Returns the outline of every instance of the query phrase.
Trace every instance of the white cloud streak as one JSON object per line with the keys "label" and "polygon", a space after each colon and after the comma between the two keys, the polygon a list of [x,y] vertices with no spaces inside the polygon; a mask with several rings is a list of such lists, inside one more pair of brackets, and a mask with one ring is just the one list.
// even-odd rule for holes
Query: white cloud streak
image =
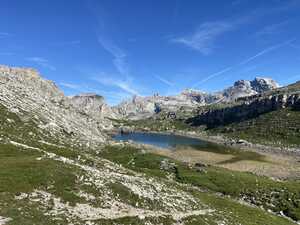
{"label": "white cloud streak", "polygon": [[[299,1],[295,0],[289,2],[285,4],[281,4],[270,8],[263,8],[255,10],[246,15],[239,18],[234,18],[218,21],[210,21],[202,23],[193,33],[176,38],[168,39],[172,42],[182,44],[190,48],[198,51],[204,55],[210,54],[214,51],[217,40],[222,36],[227,33],[235,30],[241,26],[252,23],[265,17],[269,15],[278,13],[282,13],[289,10],[295,10],[300,6]],[[288,21],[284,21],[284,22],[267,27],[260,33],[265,33],[276,32],[276,30],[285,25]]]}
{"label": "white cloud streak", "polygon": [[252,61],[262,56],[275,50],[290,44],[296,40],[294,39],[292,39],[276,45],[274,45],[263,50],[253,56],[250,57],[245,60],[234,66],[231,66],[224,69],[215,73],[214,73],[203,79],[194,85],[193,87],[197,87],[202,84],[218,76],[228,72],[239,66],[247,64]]}
{"label": "white cloud streak", "polygon": [[49,63],[50,62],[46,59],[41,57],[29,57],[25,59],[28,61],[30,61],[36,63],[36,64],[51,70],[55,71],[56,69],[56,67],[55,67]]}
{"label": "white cloud streak", "polygon": [[284,21],[279,23],[269,25],[264,27],[264,28],[255,33],[255,34],[256,37],[260,37],[268,35],[272,35],[277,34],[281,32],[284,26],[285,26],[290,22],[288,21]]}
{"label": "white cloud streak", "polygon": [[193,88],[197,87],[202,84],[212,79],[213,78],[214,78],[227,72],[233,69],[233,67],[228,67],[222,70],[212,74],[203,79],[194,85]]}
{"label": "white cloud streak", "polygon": [[0,38],[5,38],[11,36],[11,34],[6,32],[0,32]]}
{"label": "white cloud streak", "polygon": [[156,75],[155,78],[157,79],[168,86],[172,87],[176,85],[175,84],[168,80],[160,76]]}
{"label": "white cloud streak", "polygon": [[63,82],[59,83],[59,85],[60,85],[67,88],[76,90],[80,89],[81,86],[76,84],[69,83]]}
{"label": "white cloud streak", "polygon": [[244,65],[254,60],[259,57],[264,55],[277,49],[290,44],[294,41],[296,40],[294,39],[290,40],[289,40],[285,42],[275,45],[274,45],[263,50],[253,56],[252,56],[245,60],[240,63],[239,65]]}
{"label": "white cloud streak", "polygon": [[129,81],[124,81],[116,79],[108,78],[101,78],[97,77],[92,79],[98,82],[103,85],[108,86],[116,87],[126,92],[127,93],[134,95],[140,95],[138,91],[133,87],[132,86]]}
{"label": "white cloud streak", "polygon": [[223,34],[235,28],[235,24],[227,22],[206,22],[202,24],[199,27],[193,34],[186,36],[178,38],[171,39],[171,42],[176,43],[184,44],[186,46],[190,48],[198,51],[205,55],[212,53],[216,39],[222,35]]}
{"label": "white cloud streak", "polygon": [[114,65],[120,74],[122,74],[128,76],[129,72],[129,67],[127,62],[126,59],[127,56],[125,52],[111,41],[107,39],[100,37],[98,37],[98,40],[102,47],[107,51],[114,57],[113,62]]}

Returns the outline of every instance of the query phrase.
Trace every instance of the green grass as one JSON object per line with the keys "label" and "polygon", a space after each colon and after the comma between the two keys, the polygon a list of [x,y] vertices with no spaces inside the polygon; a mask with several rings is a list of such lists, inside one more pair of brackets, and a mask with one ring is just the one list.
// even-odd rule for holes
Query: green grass
{"label": "green grass", "polygon": [[[296,220],[300,220],[300,181],[283,181],[281,182],[272,180],[266,177],[261,177],[250,173],[231,171],[221,168],[214,167],[212,166],[205,168],[205,172],[198,172],[185,164],[169,159],[167,160],[175,162],[177,166],[176,172],[174,170],[174,175],[177,182],[183,183],[203,188],[214,193],[216,192],[231,196],[237,199],[243,198],[248,202],[271,210],[278,213],[281,211],[286,215]],[[166,177],[170,172],[166,173],[165,171],[160,170],[160,162],[167,157],[164,157],[149,153],[141,153],[138,149],[127,146],[123,148],[109,146],[101,154],[101,156],[124,166],[135,171],[142,172],[150,176],[156,176],[162,178]]]}
{"label": "green grass", "polygon": [[[41,139],[56,144],[61,142],[45,133],[41,133],[32,119],[22,120],[14,114],[9,112],[0,105],[0,135],[5,141],[9,139],[48,151],[74,160],[80,155],[82,164],[91,165],[101,168],[101,164],[96,160],[99,156],[121,164],[130,169],[158,179],[168,185],[175,185],[189,192],[204,203],[218,211],[210,215],[184,218],[184,222],[188,225],[215,224],[216,218],[225,219],[231,224],[241,224],[245,225],[262,224],[271,225],[276,224],[285,225],[293,224],[285,219],[272,215],[256,208],[245,206],[226,198],[217,197],[214,192],[219,192],[237,197],[248,193],[250,197],[260,197],[279,187],[284,190],[278,197],[278,210],[283,209],[292,217],[298,218],[298,205],[299,187],[297,182],[284,182],[280,183],[245,173],[235,173],[225,170],[219,170],[213,167],[207,168],[207,173],[200,173],[176,161],[177,169],[174,171],[160,171],[160,162],[166,157],[141,152],[138,148],[108,146],[97,155],[89,150],[73,148],[67,143],[62,147],[51,146],[37,142]],[[83,175],[83,171],[76,167],[49,159],[36,160],[44,155],[40,152],[12,145],[8,143],[0,145],[0,215],[14,219],[6,225],[21,225],[41,224],[50,225],[59,224],[64,225],[69,224],[64,215],[56,217],[44,215],[45,211],[38,202],[33,202],[26,200],[16,200],[14,196],[24,192],[29,194],[35,190],[44,190],[59,198],[64,202],[73,205],[87,201],[75,195],[80,189],[97,196],[97,188],[79,183],[77,177]],[[118,195],[121,201],[133,205],[138,202],[141,206],[153,209],[160,209],[159,204],[138,197],[126,187],[120,183],[107,183],[114,195]],[[95,221],[95,224],[146,224],[150,222],[154,224],[173,224],[174,220],[168,217],[148,218],[127,217],[114,220],[103,220]],[[210,193],[203,193],[190,188],[190,186],[197,186],[208,189]],[[166,180],[171,173],[175,180],[171,182]],[[262,193],[256,192],[264,186]],[[178,183],[189,185],[180,187]],[[79,225],[81,221],[71,221]],[[269,196],[262,200],[268,201]],[[258,182],[257,187],[257,179],[263,179]]]}
{"label": "green grass", "polygon": [[60,197],[66,202],[74,203],[81,200],[72,192],[76,190],[76,175],[77,169],[68,165],[48,159],[37,160],[37,158],[42,156],[42,154],[33,150],[21,150],[14,146],[10,145],[0,145],[0,193],[8,193],[12,195],[22,192],[29,193],[36,189],[47,190]]}
{"label": "green grass", "polygon": [[[173,225],[175,221],[172,219],[168,217],[161,217],[153,218],[155,217],[150,217],[143,219],[141,219],[137,217],[127,217],[118,219],[110,220],[105,220],[105,219],[94,221],[96,225],[115,225],[119,224],[126,225],[146,225],[150,223],[151,224],[158,224],[169,225]],[[201,225],[200,223],[199,225]]]}
{"label": "green grass", "polygon": [[[30,202],[26,199],[22,200],[16,200],[15,196],[21,193],[31,193],[35,190],[43,190],[48,192],[59,198],[64,202],[74,206],[77,203],[85,202],[86,201],[75,194],[81,187],[81,185],[77,183],[77,175],[81,175],[81,171],[78,168],[59,162],[49,159],[36,160],[44,155],[36,150],[23,149],[9,144],[0,144],[0,215],[3,216],[12,218],[13,220],[7,224],[9,225],[30,224],[47,224],[51,225],[58,224],[58,221],[54,218],[44,215],[44,211],[37,202]],[[59,216],[60,220],[60,224],[67,224],[67,222],[63,216]],[[50,205],[48,209],[52,209]]]}
{"label": "green grass", "polygon": [[133,127],[138,130],[146,130],[159,131],[180,130],[194,130],[194,128],[185,123],[184,120],[180,119],[174,119],[176,120],[171,119],[153,118],[147,118],[149,119],[137,120],[115,120],[117,119],[111,120],[114,122],[115,126],[128,126]]}
{"label": "green grass", "polygon": [[270,145],[281,146],[300,146],[300,112],[291,109],[287,108],[260,115],[259,117],[242,122],[229,124],[229,125],[216,128],[208,131],[213,134],[220,133],[231,138],[248,140],[254,143],[258,143]]}

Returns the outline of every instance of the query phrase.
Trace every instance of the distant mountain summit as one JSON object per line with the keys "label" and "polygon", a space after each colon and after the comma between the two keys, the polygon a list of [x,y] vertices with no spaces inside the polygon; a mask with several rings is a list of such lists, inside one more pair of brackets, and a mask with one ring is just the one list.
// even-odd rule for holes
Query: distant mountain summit
{"label": "distant mountain summit", "polygon": [[94,93],[81,93],[81,94],[70,97],[71,103],[72,105],[82,112],[92,116],[96,119],[104,119],[105,117],[112,118],[118,118],[118,115],[114,112],[113,111],[111,107],[106,104],[104,97]]}
{"label": "distant mountain summit", "polygon": [[114,111],[120,114],[121,116],[126,117],[133,119],[138,119],[151,116],[154,114],[163,110],[168,111],[175,111],[183,109],[183,110],[190,111],[197,107],[220,102],[231,102],[241,97],[255,95],[260,93],[278,88],[279,86],[275,81],[270,78],[266,78],[256,77],[253,81],[243,80],[239,80],[235,82],[232,86],[221,91],[213,93],[207,93],[199,90],[187,89],[183,90],[180,94],[171,96],[161,96],[157,94],[150,96],[145,97],[135,96],[130,100],[124,101],[115,107],[114,106]]}
{"label": "distant mountain summit", "polygon": [[251,81],[243,80],[236,81],[232,86],[222,91],[213,93],[206,93],[202,91],[190,89],[186,89],[177,95],[167,96],[162,96],[158,94],[144,97],[140,96],[135,96],[131,99],[122,102],[118,105],[113,107],[108,106],[103,97],[94,93],[84,93],[69,97],[64,96],[63,92],[51,81],[46,80],[41,77],[38,72],[32,69],[12,68],[4,66],[0,66],[0,102],[9,109],[20,113],[24,111],[33,116],[35,116],[43,127],[64,133],[78,135],[82,138],[87,139],[96,139],[101,140],[105,137],[101,134],[103,129],[111,128],[112,124],[108,118],[112,118],[116,119],[121,118],[137,119],[150,117],[162,111],[171,112],[175,112],[179,110],[189,112],[200,106],[203,106],[215,103],[228,103],[242,97],[254,95],[278,88],[279,86],[275,81],[269,78],[264,78],[258,77]]}
{"label": "distant mountain summit", "polygon": [[266,78],[256,77],[255,79],[251,81],[245,80],[239,80],[235,82],[233,86],[228,88],[221,92],[221,96],[222,95],[224,99],[223,101],[228,102],[236,100],[237,98],[254,95],[257,94],[267,91],[275,89],[279,87],[278,83],[273,80],[270,78]]}

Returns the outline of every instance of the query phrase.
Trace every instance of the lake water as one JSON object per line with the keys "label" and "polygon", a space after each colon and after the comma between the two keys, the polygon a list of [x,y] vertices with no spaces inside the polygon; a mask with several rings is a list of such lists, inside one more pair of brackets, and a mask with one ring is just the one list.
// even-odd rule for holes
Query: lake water
{"label": "lake water", "polygon": [[263,156],[255,152],[243,151],[236,149],[232,148],[229,146],[220,145],[205,141],[200,139],[170,134],[151,133],[133,132],[135,133],[118,134],[114,136],[114,140],[121,141],[132,141],[138,143],[151,145],[156,147],[170,149],[172,150],[190,148],[196,150],[216,153],[221,154],[227,154],[234,155],[233,161],[248,160],[263,161]]}
{"label": "lake water", "polygon": [[143,133],[135,132],[137,133],[119,134],[115,136],[114,135],[114,139],[120,141],[131,141],[143,144],[147,144],[162,148],[174,148],[183,146],[206,147],[210,143],[201,140],[199,139],[181,136],[177,135],[169,134],[147,133]]}

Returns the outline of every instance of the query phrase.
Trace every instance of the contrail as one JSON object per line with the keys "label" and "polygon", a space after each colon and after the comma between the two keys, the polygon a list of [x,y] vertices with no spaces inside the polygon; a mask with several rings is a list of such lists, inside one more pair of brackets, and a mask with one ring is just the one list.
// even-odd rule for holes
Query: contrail
{"label": "contrail", "polygon": [[239,65],[243,65],[248,63],[253,60],[265,54],[275,50],[284,46],[287,45],[291,44],[291,43],[296,40],[295,39],[289,40],[280,44],[275,45],[265,49],[253,56],[241,62]]}

